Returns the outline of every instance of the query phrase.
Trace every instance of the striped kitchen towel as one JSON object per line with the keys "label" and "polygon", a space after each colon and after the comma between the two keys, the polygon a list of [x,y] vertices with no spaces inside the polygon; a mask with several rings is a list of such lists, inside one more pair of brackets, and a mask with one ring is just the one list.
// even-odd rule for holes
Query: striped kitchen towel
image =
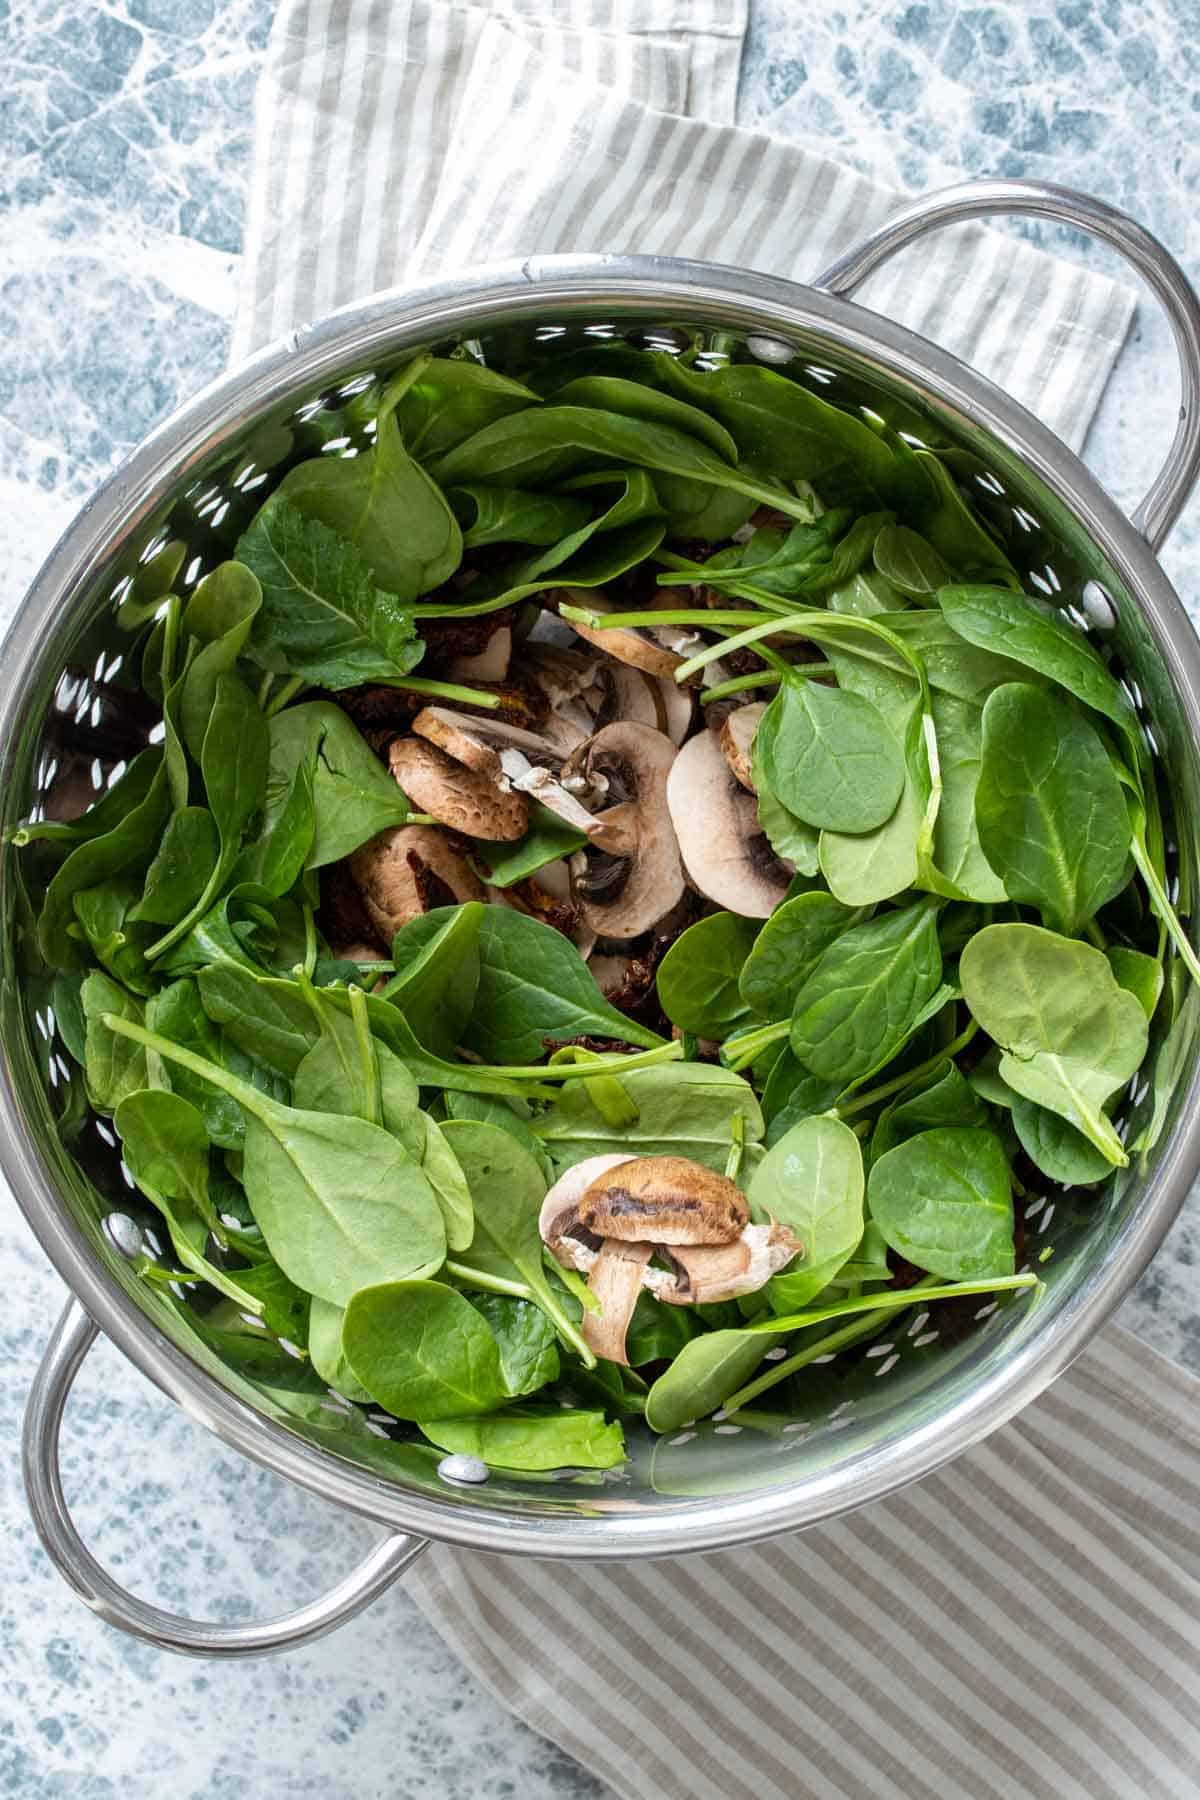
{"label": "striped kitchen towel", "polygon": [[[408,1577],[432,1623],[496,1696],[631,1800],[1195,1800],[1200,1780],[1200,1385],[1122,1331],[1110,1329],[1055,1387],[1002,1432],[917,1487],[799,1536],[704,1557],[620,1566],[525,1562],[432,1548]],[[809,276],[889,213],[899,197],[823,158],[733,124],[745,0],[285,0],[276,21],[259,101],[259,141],[235,353],[242,355],[298,324],[376,289],[490,258],[569,250],[676,252],[793,276]],[[1134,303],[1124,288],[988,230],[968,226],[880,272],[861,297],[961,355],[1015,393],[1070,444],[1080,445],[1129,325]]]}

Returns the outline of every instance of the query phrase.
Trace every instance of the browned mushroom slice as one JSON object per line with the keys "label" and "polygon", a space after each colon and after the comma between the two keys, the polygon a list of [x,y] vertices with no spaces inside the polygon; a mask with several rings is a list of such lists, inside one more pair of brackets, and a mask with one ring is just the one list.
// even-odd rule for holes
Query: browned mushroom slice
{"label": "browned mushroom slice", "polygon": [[740,785],[751,792],[755,792],[751,762],[753,739],[763,716],[767,710],[766,703],[754,703],[739,707],[727,716],[720,730],[720,746],[729,766]]}
{"label": "browned mushroom slice", "polygon": [[404,825],[381,833],[353,854],[349,864],[372,925],[387,943],[403,925],[435,906],[485,899],[485,890],[466,862],[437,827]]}
{"label": "browned mushroom slice", "polygon": [[413,720],[413,731],[471,769],[533,797],[567,823],[588,834],[595,828],[592,813],[575,794],[562,786],[556,776],[562,760],[545,738],[521,728],[436,706],[426,708]]}
{"label": "browned mushroom slice", "polygon": [[689,741],[678,754],[666,782],[667,800],[683,864],[693,887],[723,908],[748,918],[768,918],[785,896],[792,871],[774,853],[759,823],[756,799],[737,782],[713,733],[704,730]]}
{"label": "browned mushroom slice", "polygon": [[602,1238],[615,1238],[626,1242],[644,1239],[663,1245],[725,1245],[736,1239],[750,1220],[746,1198],[733,1182],[689,1159],[675,1156],[644,1157],[600,1174],[587,1189],[579,1203],[580,1224]]}
{"label": "browned mushroom slice", "polygon": [[605,727],[564,764],[564,781],[579,773],[606,782],[612,805],[594,816],[590,837],[601,849],[580,852],[586,859],[581,870],[573,863],[576,895],[583,904],[585,921],[598,935],[623,940],[639,936],[678,904],[684,893],[684,879],[666,800],[666,778],[677,753],[669,738],[647,726],[622,722]]}
{"label": "browned mushroom slice", "polygon": [[[572,619],[572,626],[579,636],[618,661],[658,677],[672,678],[685,657],[665,647],[651,631],[643,628],[592,628]],[[595,591],[565,588],[558,591],[558,597],[569,604],[598,614],[616,610],[613,603]],[[675,605],[678,597],[672,592],[670,604]]]}
{"label": "browned mushroom slice", "polygon": [[581,1326],[583,1340],[598,1358],[627,1365],[626,1333],[640,1294],[643,1276],[653,1251],[650,1244],[610,1240],[603,1243],[588,1276],[588,1287],[600,1302],[600,1312],[584,1311]]}
{"label": "browned mushroom slice", "polygon": [[585,1159],[568,1170],[550,1187],[543,1201],[539,1217],[539,1234],[551,1253],[562,1266],[588,1272],[596,1259],[601,1242],[581,1226],[579,1219],[580,1201],[592,1182],[601,1175],[623,1163],[634,1160],[631,1155],[607,1154]]}
{"label": "browned mushroom slice", "polygon": [[490,841],[515,841],[523,836],[529,825],[529,810],[526,798],[486,775],[469,768],[419,736],[396,739],[389,748],[389,769],[417,811],[426,812],[440,823],[467,836]]}
{"label": "browned mushroom slice", "polygon": [[675,1246],[663,1250],[664,1257],[672,1266],[670,1272],[650,1271],[645,1283],[659,1300],[674,1305],[704,1304],[731,1299],[759,1290],[803,1249],[788,1228],[773,1222],[768,1225],[747,1225],[733,1242],[721,1245]]}

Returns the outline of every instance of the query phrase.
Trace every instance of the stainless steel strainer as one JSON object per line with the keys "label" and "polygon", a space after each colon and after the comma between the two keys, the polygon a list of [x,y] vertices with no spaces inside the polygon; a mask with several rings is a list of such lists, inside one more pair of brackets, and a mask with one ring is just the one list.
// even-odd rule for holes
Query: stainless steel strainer
{"label": "stainless steel strainer", "polygon": [[[1110,641],[1162,764],[1184,906],[1200,849],[1200,646],[1154,554],[1200,473],[1200,308],[1180,269],[1158,243],[1124,215],[1063,189],[978,182],[914,203],[810,288],[716,266],[660,258],[558,257],[477,270],[447,283],[382,295],[299,332],[198,396],[155,433],[91,500],[52,555],[19,613],[0,660],[3,827],[9,828],[56,785],[75,783],[82,801],[155,731],[130,669],[133,581],[168,537],[186,541],[185,587],[224,554],[288,457],[348,430],[354,394],[415,350],[475,339],[487,353],[547,335],[617,334],[668,342],[677,328],[717,330],[845,403],[883,410],[940,453],[996,526],[1026,579]],[[1004,1422],[1067,1366],[1147,1264],[1179,1208],[1200,1162],[1196,1109],[1200,1006],[1187,996],[1129,1103],[1132,1128],[1153,1120],[1158,1136],[1100,1199],[1059,1190],[1031,1210],[1029,1252],[1046,1281],[1036,1300],[981,1306],[971,1329],[948,1336],[935,1316],[907,1315],[866,1357],[814,1367],[796,1410],[753,1426],[706,1422],[659,1442],[632,1434],[632,1462],[606,1477],[494,1477],[482,1488],[452,1487],[421,1448],[380,1438],[359,1413],[273,1387],[224,1359],[196,1332],[187,1298],[139,1280],[104,1221],[131,1204],[108,1128],[88,1118],[59,1041],[46,976],[25,959],[25,898],[16,854],[0,853],[4,937],[0,1160],[36,1235],[73,1292],[29,1400],[25,1449],[30,1506],[48,1552],[77,1593],[107,1619],[161,1646],[204,1654],[245,1655],[301,1643],[340,1623],[386,1587],[431,1538],[486,1551],[565,1558],[656,1556],[743,1543],[824,1520],[924,1475]],[[1004,211],[1038,215],[1091,231],[1121,251],[1167,308],[1182,359],[1182,416],[1166,464],[1131,522],[1052,433],[1000,391],[931,344],[849,302],[856,287],[883,260],[936,226]],[[78,1537],[66,1509],[56,1460],[63,1408],[74,1374],[101,1329],[162,1389],[226,1442],[329,1500],[389,1527],[390,1534],[335,1592],[271,1624],[233,1627],[179,1620],[130,1595],[105,1573]]]}

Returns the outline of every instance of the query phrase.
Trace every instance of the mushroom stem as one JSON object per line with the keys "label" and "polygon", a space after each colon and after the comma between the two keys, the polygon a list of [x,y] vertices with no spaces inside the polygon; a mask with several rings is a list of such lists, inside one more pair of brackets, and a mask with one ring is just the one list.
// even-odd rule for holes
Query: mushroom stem
{"label": "mushroom stem", "polygon": [[641,1290],[643,1273],[653,1252],[650,1243],[628,1243],[608,1239],[603,1244],[589,1275],[588,1287],[601,1303],[599,1314],[585,1313],[582,1322],[583,1339],[598,1358],[627,1365],[626,1332]]}

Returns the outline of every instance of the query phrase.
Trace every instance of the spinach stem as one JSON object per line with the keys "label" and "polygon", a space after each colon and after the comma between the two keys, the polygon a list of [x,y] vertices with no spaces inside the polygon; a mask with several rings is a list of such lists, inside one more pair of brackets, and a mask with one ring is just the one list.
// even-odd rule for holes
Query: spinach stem
{"label": "spinach stem", "polygon": [[164,616],[161,661],[161,680],[164,698],[164,702],[173,684],[175,657],[179,636],[182,606],[178,597],[173,595],[169,598]]}
{"label": "spinach stem", "polygon": [[1194,981],[1200,984],[1200,960],[1185,933],[1181,923],[1173,908],[1147,850],[1144,829],[1135,829],[1132,835],[1131,848],[1132,856],[1149,894],[1153,910],[1169,934]]}
{"label": "spinach stem", "polygon": [[274,685],[275,677],[271,671],[267,671],[263,676],[257,691],[256,700],[260,710],[265,710],[272,689]]}
{"label": "spinach stem", "polygon": [[304,903],[303,908],[305,935],[305,952],[303,966],[305,976],[311,980],[317,962],[317,941],[314,910],[308,903]]}
{"label": "spinach stem", "polygon": [[168,1039],[116,1014],[101,1014],[103,1025],[116,1034],[129,1038],[156,1052],[169,1061],[173,1061],[226,1093],[247,1111],[266,1123],[270,1115],[269,1108],[275,1104],[251,1084],[233,1075],[218,1065],[197,1055]]}
{"label": "spinach stem", "polygon": [[[912,1288],[901,1290],[882,1290],[875,1293],[743,1327],[748,1334],[790,1333],[825,1321],[875,1310],[896,1311],[912,1305]],[[1041,1287],[1040,1277],[1030,1273],[924,1288],[921,1293],[922,1302]]]}
{"label": "spinach stem", "polygon": [[361,987],[351,984],[348,988],[349,1005],[359,1051],[364,1094],[364,1115],[368,1123],[380,1125],[382,1113],[380,1071],[367,1010],[366,995]]}
{"label": "spinach stem", "polygon": [[731,1143],[724,1171],[726,1178],[736,1182],[739,1173],[744,1151],[744,1116],[739,1111],[731,1117]]}
{"label": "spinach stem", "polygon": [[307,678],[301,675],[294,675],[288,679],[270,699],[263,709],[265,717],[270,718],[274,716],[285,707],[305,688],[309,685]]}
{"label": "spinach stem", "polygon": [[979,1028],[974,1018],[970,1018],[963,1030],[945,1046],[919,1064],[884,1083],[857,1096],[848,1104],[838,1104],[833,1110],[844,1120],[853,1114],[868,1108],[922,1079],[944,1061],[955,1058],[973,1039]]}
{"label": "spinach stem", "polygon": [[448,1258],[444,1266],[446,1271],[457,1279],[477,1290],[497,1293],[521,1299],[532,1299],[532,1289],[526,1284],[478,1271]]}
{"label": "spinach stem", "polygon": [[[764,669],[753,673],[732,678],[702,691],[699,697],[701,705],[707,705],[714,701],[726,698],[741,692],[764,686],[777,684],[782,678],[781,672],[773,669]],[[815,674],[825,673],[829,665],[822,663],[802,665],[806,672],[810,670]]]}
{"label": "spinach stem", "polygon": [[428,678],[407,677],[386,679],[379,685],[398,690],[416,693],[430,698],[451,701],[491,710],[499,707],[500,701],[498,695],[464,685]]}
{"label": "spinach stem", "polygon": [[[828,1332],[784,1360],[778,1361],[723,1402],[721,1412],[732,1417],[749,1402],[805,1366],[877,1334],[889,1323],[888,1315],[868,1314]],[[905,1291],[915,1295],[932,1278]]]}
{"label": "spinach stem", "polygon": [[790,1031],[790,1020],[768,1024],[738,1037],[727,1055],[723,1046],[721,1060],[725,1067],[734,1072],[739,1071],[750,1063],[765,1049],[787,1037]]}

